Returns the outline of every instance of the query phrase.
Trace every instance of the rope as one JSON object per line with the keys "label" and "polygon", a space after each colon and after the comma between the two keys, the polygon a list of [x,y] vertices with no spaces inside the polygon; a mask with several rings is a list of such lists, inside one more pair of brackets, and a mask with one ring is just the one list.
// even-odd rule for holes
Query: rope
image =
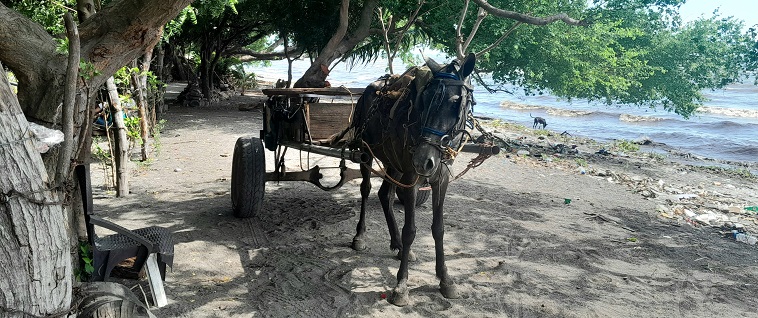
{"label": "rope", "polygon": [[480,152],[478,156],[472,159],[468,164],[466,168],[462,171],[452,180],[449,182],[453,182],[461,177],[471,169],[480,166],[487,159],[493,155],[490,153]]}
{"label": "rope", "polygon": [[352,123],[352,121],[354,114],[355,109],[356,101],[354,101],[353,96],[356,95],[352,93],[345,85],[342,85],[338,87],[341,88],[345,90],[349,95],[350,96],[350,100],[352,107],[351,112],[348,119],[348,125],[349,127]]}
{"label": "rope", "polygon": [[3,143],[0,143],[0,147],[4,147],[19,143],[22,143],[28,140],[34,139],[34,137],[26,137],[28,138],[24,138],[11,141]]}
{"label": "rope", "polygon": [[373,167],[367,164],[363,164],[368,168],[369,168],[371,172],[380,177],[395,184],[396,185],[403,188],[409,188],[415,186],[420,178],[421,177],[417,174],[415,181],[411,184],[404,184],[396,180],[386,173],[386,170],[382,167],[381,162],[377,159],[372,150],[370,146],[364,141],[362,141],[363,145],[369,150],[369,152],[376,163],[379,167],[380,171],[373,169]]}
{"label": "rope", "polygon": [[[0,143],[0,147],[4,147],[19,143],[22,143],[28,140],[36,139],[35,138],[34,133],[30,135],[32,136],[28,137],[10,141],[4,143]],[[28,125],[22,135],[23,136],[28,134],[32,126]]]}

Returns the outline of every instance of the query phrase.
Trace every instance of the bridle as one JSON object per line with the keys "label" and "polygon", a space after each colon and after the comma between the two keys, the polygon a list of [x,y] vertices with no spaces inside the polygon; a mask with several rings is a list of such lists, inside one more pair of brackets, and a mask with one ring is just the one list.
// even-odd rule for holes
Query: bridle
{"label": "bridle", "polygon": [[[442,153],[442,160],[447,161],[451,160],[455,151],[454,149],[459,149],[462,143],[464,142],[462,137],[469,134],[465,128],[467,120],[473,106],[473,88],[455,73],[437,72],[429,83],[424,87],[424,92],[432,85],[436,85],[437,87],[428,105],[423,111],[421,118],[421,125],[420,138],[413,144],[411,151],[422,143],[430,144]],[[438,130],[429,126],[431,115],[436,112],[440,112],[440,107],[448,103],[444,100],[448,97],[447,90],[452,87],[460,87],[459,99],[451,107],[457,107],[459,111],[454,125],[445,131]],[[454,145],[456,140],[458,140],[458,145]]]}

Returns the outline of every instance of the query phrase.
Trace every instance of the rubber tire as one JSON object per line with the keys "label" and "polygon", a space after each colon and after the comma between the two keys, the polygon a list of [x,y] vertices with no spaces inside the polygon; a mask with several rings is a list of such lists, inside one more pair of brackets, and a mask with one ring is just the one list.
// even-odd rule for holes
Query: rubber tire
{"label": "rubber tire", "polygon": [[[414,206],[418,207],[425,203],[429,198],[431,195],[432,190],[419,190],[417,191],[416,200],[416,205]],[[397,192],[396,190],[396,195],[401,204],[403,204],[402,198],[401,200],[398,194],[397,196]]]}
{"label": "rubber tire", "polygon": [[265,191],[265,156],[263,144],[259,138],[246,136],[240,138],[236,141],[233,155],[231,185],[231,195],[233,215],[239,218],[249,218],[259,214],[262,208],[263,199]]}

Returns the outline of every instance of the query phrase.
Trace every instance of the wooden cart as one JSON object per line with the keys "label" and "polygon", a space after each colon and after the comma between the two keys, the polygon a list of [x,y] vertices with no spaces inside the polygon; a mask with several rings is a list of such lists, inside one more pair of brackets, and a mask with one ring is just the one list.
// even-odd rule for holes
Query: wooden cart
{"label": "wooden cart", "polygon": [[[370,156],[358,150],[351,150],[342,145],[334,146],[327,141],[331,136],[341,132],[349,126],[353,109],[365,88],[341,88],[288,88],[264,89],[263,93],[269,97],[263,108],[263,127],[258,138],[251,136],[240,137],[235,143],[232,168],[231,195],[234,216],[244,218],[255,216],[261,211],[266,181],[307,181],[326,191],[338,189],[347,181],[361,177],[360,169],[348,168],[346,162],[363,163],[370,160]],[[322,184],[322,167],[314,166],[306,170],[296,171],[285,171],[284,156],[289,148],[341,159],[338,167],[328,167],[339,169],[339,180],[335,185],[326,186]],[[266,171],[264,149],[274,152],[274,171]],[[417,195],[416,205],[420,205],[427,201],[431,192],[423,186]],[[469,151],[480,151],[478,147]]]}

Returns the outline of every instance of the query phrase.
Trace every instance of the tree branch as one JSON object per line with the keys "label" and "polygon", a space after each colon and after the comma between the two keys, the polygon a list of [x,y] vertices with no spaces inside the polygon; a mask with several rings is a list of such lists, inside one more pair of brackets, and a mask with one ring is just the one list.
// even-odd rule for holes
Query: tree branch
{"label": "tree branch", "polygon": [[459,58],[464,55],[463,50],[462,44],[464,40],[463,41],[463,36],[461,31],[463,23],[464,23],[468,8],[470,0],[465,0],[464,3],[463,10],[462,8],[461,13],[456,29],[456,52]]}
{"label": "tree branch", "polygon": [[298,55],[302,54],[302,50],[296,47],[285,48],[285,51],[281,52],[262,53],[255,51],[247,49],[242,48],[228,52],[228,56],[238,56],[239,60],[243,62],[255,61],[274,60],[281,60],[286,58],[287,54],[292,55]]}
{"label": "tree branch", "polygon": [[[66,12],[64,16],[67,37],[69,41],[68,55],[68,62],[66,72],[66,81],[64,89],[64,99],[61,117],[62,129],[64,136],[64,140],[58,158],[55,180],[55,184],[59,186],[67,179],[71,165],[71,155],[73,147],[74,137],[74,108],[76,100],[80,54],[80,41],[77,26],[70,13]],[[85,110],[86,120],[90,120],[89,116],[90,112]]]}
{"label": "tree branch", "polygon": [[458,58],[462,61],[465,56],[465,52],[467,51],[470,44],[477,32],[481,24],[486,17],[487,13],[484,9],[480,8],[479,9],[477,14],[477,18],[471,31],[462,46],[462,51]]}
{"label": "tree branch", "polygon": [[519,26],[523,23],[518,21],[513,24],[503,35],[490,45],[486,48],[482,50],[479,52],[475,53],[476,56],[479,56],[488,52],[496,47],[506,38]]}
{"label": "tree branch", "polygon": [[470,0],[472,1],[492,15],[504,18],[512,19],[526,24],[535,25],[546,25],[558,21],[562,21],[566,24],[580,26],[588,26],[589,22],[582,20],[577,20],[570,17],[565,13],[561,13],[545,17],[536,17],[520,13],[497,8],[491,5],[485,0]]}

